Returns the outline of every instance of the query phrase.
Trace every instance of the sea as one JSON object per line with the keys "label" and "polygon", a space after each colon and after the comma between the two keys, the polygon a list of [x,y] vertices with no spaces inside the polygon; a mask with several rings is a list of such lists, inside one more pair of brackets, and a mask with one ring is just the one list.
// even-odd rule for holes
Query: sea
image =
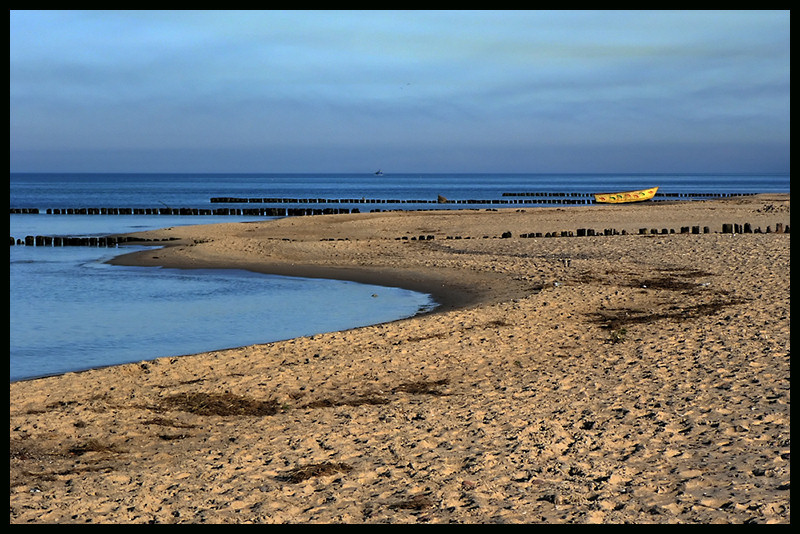
{"label": "sea", "polygon": [[116,246],[22,246],[26,236],[93,237],[174,226],[260,220],[314,213],[396,210],[534,208],[556,204],[567,207],[591,202],[591,193],[631,190],[659,185],[657,200],[691,199],[727,195],[789,192],[790,174],[445,174],[361,173],[269,174],[224,174],[10,173],[10,381],[16,381],[113,365],[263,343],[392,321],[431,311],[438,305],[429,295],[394,287],[379,287],[345,281],[264,275],[240,270],[186,270],[108,265],[113,256],[147,248],[139,243]]}

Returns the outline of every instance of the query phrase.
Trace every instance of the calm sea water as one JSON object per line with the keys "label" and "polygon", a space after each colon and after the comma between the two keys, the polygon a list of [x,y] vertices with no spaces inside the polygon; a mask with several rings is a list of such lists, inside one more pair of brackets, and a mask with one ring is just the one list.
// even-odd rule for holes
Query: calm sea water
{"label": "calm sea water", "polygon": [[[435,305],[429,296],[397,288],[385,288],[340,281],[279,277],[231,270],[180,270],[110,266],[104,262],[115,255],[142,248],[36,247],[10,247],[10,377],[11,381],[109,365],[259,343],[389,321],[414,315]],[[586,193],[659,185],[661,193],[732,193],[789,192],[789,175],[611,175],[433,174],[310,174],[306,175],[258,174],[16,174],[10,175],[10,208],[39,208],[43,214],[11,214],[9,235],[20,238],[30,235],[94,236],[181,225],[256,220],[260,217],[143,215],[45,215],[47,208],[115,207],[120,208],[157,208],[161,207],[214,208],[235,206],[209,203],[212,197],[435,200],[441,194],[451,200],[498,200],[506,193],[535,192],[565,192]],[[432,208],[431,204],[376,205],[359,205],[359,210]],[[434,205],[438,208],[455,209],[464,205]]]}

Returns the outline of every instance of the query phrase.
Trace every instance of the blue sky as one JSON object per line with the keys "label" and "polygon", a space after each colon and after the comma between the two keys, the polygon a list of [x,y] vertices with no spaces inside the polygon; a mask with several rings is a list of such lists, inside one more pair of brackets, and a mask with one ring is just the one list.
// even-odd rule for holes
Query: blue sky
{"label": "blue sky", "polygon": [[369,172],[381,167],[386,172],[789,172],[789,58],[790,14],[786,11],[59,11],[11,11],[10,20],[10,172]]}

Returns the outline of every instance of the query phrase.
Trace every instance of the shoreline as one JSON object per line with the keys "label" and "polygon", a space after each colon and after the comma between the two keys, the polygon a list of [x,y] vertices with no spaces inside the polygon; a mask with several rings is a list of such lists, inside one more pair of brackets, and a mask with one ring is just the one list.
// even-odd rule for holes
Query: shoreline
{"label": "shoreline", "polygon": [[[154,264],[151,250],[128,253],[109,259],[106,263],[114,265],[135,266],[157,266],[178,269],[240,269],[262,274],[291,277],[330,279],[387,287],[396,287],[430,295],[437,305],[434,309],[416,315],[443,313],[482,302],[486,294],[472,285],[452,280],[443,275],[430,272],[381,268],[340,267],[309,264],[275,264],[253,261],[238,262],[234,264],[224,259],[195,260],[190,261],[180,258],[173,259],[160,257],[158,262]],[[167,245],[159,250],[182,245],[178,243]]]}
{"label": "shoreline", "polygon": [[[245,268],[274,274],[302,272],[438,290],[447,307],[398,321],[259,345],[146,361],[10,384],[11,523],[790,523],[790,328],[789,233],[721,234],[721,224],[789,225],[789,194],[716,201],[646,205],[447,212],[385,212],[172,228],[134,234],[154,239],[179,238],[167,247],[120,257],[124,263],[187,268]],[[524,232],[573,231],[577,228],[624,228],[629,235],[521,239]],[[636,235],[638,228],[678,228],[710,225],[709,234]],[[418,235],[435,235],[433,240],[410,240]]]}
{"label": "shoreline", "polygon": [[[250,258],[245,260],[205,255],[171,255],[168,250],[201,244],[204,238],[192,237],[191,232],[175,232],[172,228],[165,230],[156,230],[123,234],[158,239],[176,239],[175,233],[179,235],[176,241],[167,241],[160,249],[166,253],[154,258],[150,249],[116,256],[105,263],[132,266],[156,266],[183,269],[201,268],[224,269],[232,268],[273,275],[332,279],[389,287],[398,287],[431,295],[439,305],[431,313],[442,313],[497,299],[497,288],[482,286],[484,282],[492,283],[491,277],[482,272],[466,282],[454,278],[445,272],[440,273],[429,268],[403,269],[384,266],[342,265],[320,262],[318,258],[304,257],[302,263],[267,257]],[[548,228],[554,235],[553,239],[563,239],[557,233],[568,230],[572,235],[579,225],[570,220],[572,211],[608,211],[631,210],[677,206],[691,207],[690,211],[701,211],[708,202],[732,205],[753,202],[788,201],[791,195],[782,193],[766,193],[748,197],[736,197],[720,200],[686,201],[662,201],[657,204],[622,204],[590,207],[578,206],[547,208],[503,208],[504,213],[559,213],[557,220],[570,223],[568,228]],[[375,217],[422,214],[431,216],[442,215],[448,218],[454,214],[465,213],[489,215],[499,210],[462,209],[451,210],[391,211],[337,216],[347,219],[360,216]],[[659,229],[670,223],[674,232],[687,222],[648,220],[646,216],[638,222],[626,224],[628,235],[635,235],[643,223],[648,228]],[[306,230],[305,238],[325,240],[328,234]],[[466,239],[503,238],[499,235],[481,235],[467,236]],[[280,220],[292,227],[297,219],[288,217]],[[692,226],[701,226],[702,218],[698,221],[691,220]],[[260,222],[231,223],[254,226]],[[509,291],[506,296],[520,293],[518,289]],[[288,239],[271,235],[269,239]],[[179,230],[194,227],[175,227]],[[589,228],[594,221],[586,221]],[[758,217],[766,221],[770,217]],[[456,236],[457,241],[464,236]],[[205,227],[218,225],[201,225]],[[466,274],[460,273],[462,279]]]}

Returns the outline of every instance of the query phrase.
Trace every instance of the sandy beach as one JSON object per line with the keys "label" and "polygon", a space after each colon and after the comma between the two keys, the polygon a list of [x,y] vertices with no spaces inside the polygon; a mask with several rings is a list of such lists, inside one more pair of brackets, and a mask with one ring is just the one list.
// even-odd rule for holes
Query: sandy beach
{"label": "sandy beach", "polygon": [[[720,200],[518,209],[363,213],[172,228],[134,234],[169,245],[117,258],[117,263],[192,268],[225,267],[288,275],[341,278],[430,292],[442,305],[432,313],[384,324],[214,352],[171,357],[10,384],[10,523],[790,523],[790,232],[790,195],[770,194]],[[752,233],[721,233],[726,224],[749,225]]]}

